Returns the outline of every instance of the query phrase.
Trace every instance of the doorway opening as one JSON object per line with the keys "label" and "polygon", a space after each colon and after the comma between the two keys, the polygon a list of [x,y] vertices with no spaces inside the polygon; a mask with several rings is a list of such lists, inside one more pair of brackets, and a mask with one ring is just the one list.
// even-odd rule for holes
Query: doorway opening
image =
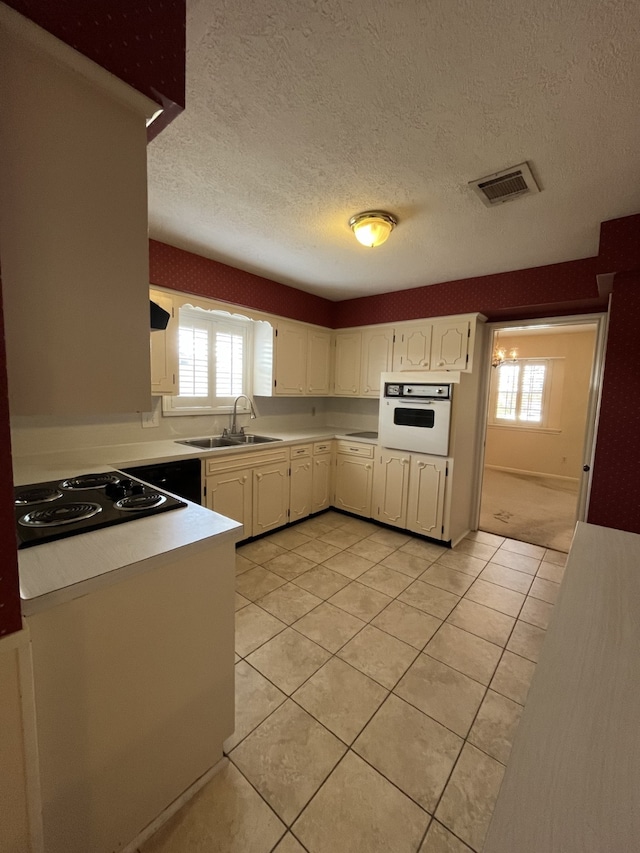
{"label": "doorway opening", "polygon": [[485,426],[485,442],[478,525],[480,530],[560,551],[568,551],[576,522],[585,516],[598,405],[604,339],[602,314],[595,317],[529,321],[517,324],[493,324]]}

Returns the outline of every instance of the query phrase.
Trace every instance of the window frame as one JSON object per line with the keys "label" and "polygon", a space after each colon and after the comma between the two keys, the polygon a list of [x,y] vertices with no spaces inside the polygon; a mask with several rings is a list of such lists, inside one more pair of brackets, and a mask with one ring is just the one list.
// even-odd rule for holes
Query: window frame
{"label": "window frame", "polygon": [[[516,417],[512,419],[497,416],[497,411],[499,396],[500,372],[508,368],[512,362],[506,362],[502,365],[492,369],[489,399],[489,413],[488,426],[509,429],[560,433],[560,411],[552,411],[552,392],[554,381],[562,381],[564,370],[564,359],[553,357],[531,357],[529,358],[517,358],[515,363],[519,368],[516,393]],[[524,374],[523,368],[529,365],[545,365],[545,374],[542,392],[541,415],[540,421],[520,420],[519,415],[523,391],[522,389]]]}
{"label": "window frame", "polygon": [[[178,371],[178,393],[174,395],[164,395],[162,399],[163,414],[171,416],[226,414],[232,411],[235,399],[241,395],[252,396],[253,322],[250,318],[241,315],[214,309],[207,309],[191,304],[183,304],[178,309],[178,343],[180,338],[181,323],[183,319],[199,325],[207,330],[208,394],[204,396],[192,397],[180,396],[180,364]],[[216,391],[216,333],[242,334],[243,342],[242,390],[233,395],[217,396]],[[237,409],[238,413],[249,412],[248,406],[245,401]]]}

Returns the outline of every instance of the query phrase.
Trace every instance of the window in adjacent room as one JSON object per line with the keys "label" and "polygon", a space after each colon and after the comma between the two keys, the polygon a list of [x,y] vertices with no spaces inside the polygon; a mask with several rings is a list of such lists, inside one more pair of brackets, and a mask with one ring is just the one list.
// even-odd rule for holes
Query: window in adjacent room
{"label": "window in adjacent room", "polygon": [[250,393],[249,383],[250,379],[249,368],[251,344],[251,320],[224,313],[188,307],[179,308],[179,353],[178,396],[163,398],[163,410],[165,414],[192,414],[228,411],[237,396]]}
{"label": "window in adjacent room", "polygon": [[524,428],[555,429],[559,427],[560,415],[559,404],[561,400],[562,382],[564,368],[563,359],[518,359],[518,362],[501,364],[492,375],[490,424]]}

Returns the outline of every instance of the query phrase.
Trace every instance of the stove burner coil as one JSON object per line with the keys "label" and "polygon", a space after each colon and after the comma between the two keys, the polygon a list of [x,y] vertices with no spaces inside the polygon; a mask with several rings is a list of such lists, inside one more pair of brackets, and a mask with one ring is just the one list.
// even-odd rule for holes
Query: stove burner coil
{"label": "stove burner coil", "polygon": [[88,474],[65,480],[60,483],[60,488],[68,490],[95,489],[104,488],[107,484],[119,482],[119,477],[113,474],[106,473]]}
{"label": "stove burner coil", "polygon": [[63,493],[54,487],[41,487],[35,488],[27,489],[18,493],[14,502],[16,506],[20,506],[29,505],[53,501],[63,497]]}
{"label": "stove burner coil", "polygon": [[18,523],[26,527],[45,528],[55,527],[85,520],[101,512],[102,508],[97,503],[67,503],[58,506],[32,511],[20,518]]}
{"label": "stove burner coil", "polygon": [[124,497],[114,503],[114,507],[121,510],[134,512],[148,509],[162,505],[167,500],[166,496],[156,493],[150,493],[146,494],[136,494]]}

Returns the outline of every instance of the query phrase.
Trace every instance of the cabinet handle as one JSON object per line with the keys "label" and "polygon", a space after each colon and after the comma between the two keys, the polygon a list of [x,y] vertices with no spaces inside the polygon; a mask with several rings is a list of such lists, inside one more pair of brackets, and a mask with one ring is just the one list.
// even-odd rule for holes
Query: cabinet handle
{"label": "cabinet handle", "polygon": [[299,389],[300,392],[304,391],[303,390],[303,388],[300,384]]}
{"label": "cabinet handle", "polygon": [[364,392],[369,392],[371,390],[369,386],[367,385],[364,390],[366,391]]}
{"label": "cabinet handle", "polygon": [[426,463],[422,462],[419,462],[417,467],[421,469],[425,468],[426,467]]}
{"label": "cabinet handle", "polygon": [[420,363],[421,366],[428,366],[428,361],[426,360],[422,360]]}
{"label": "cabinet handle", "polygon": [[401,461],[403,465],[409,463],[409,459],[407,458],[402,458]]}
{"label": "cabinet handle", "polygon": [[247,476],[245,475],[246,476],[242,477],[241,481],[242,483],[246,483],[247,481]]}
{"label": "cabinet handle", "polygon": [[371,464],[368,464],[365,466],[366,470],[371,470]]}
{"label": "cabinet handle", "polygon": [[260,482],[263,477],[263,474],[259,473],[256,475],[256,479]]}
{"label": "cabinet handle", "polygon": [[352,388],[352,392],[355,393],[356,393],[356,389],[357,390],[355,386],[353,387]]}
{"label": "cabinet handle", "polygon": [[437,362],[438,366],[443,366],[445,364],[444,360],[441,360]]}

